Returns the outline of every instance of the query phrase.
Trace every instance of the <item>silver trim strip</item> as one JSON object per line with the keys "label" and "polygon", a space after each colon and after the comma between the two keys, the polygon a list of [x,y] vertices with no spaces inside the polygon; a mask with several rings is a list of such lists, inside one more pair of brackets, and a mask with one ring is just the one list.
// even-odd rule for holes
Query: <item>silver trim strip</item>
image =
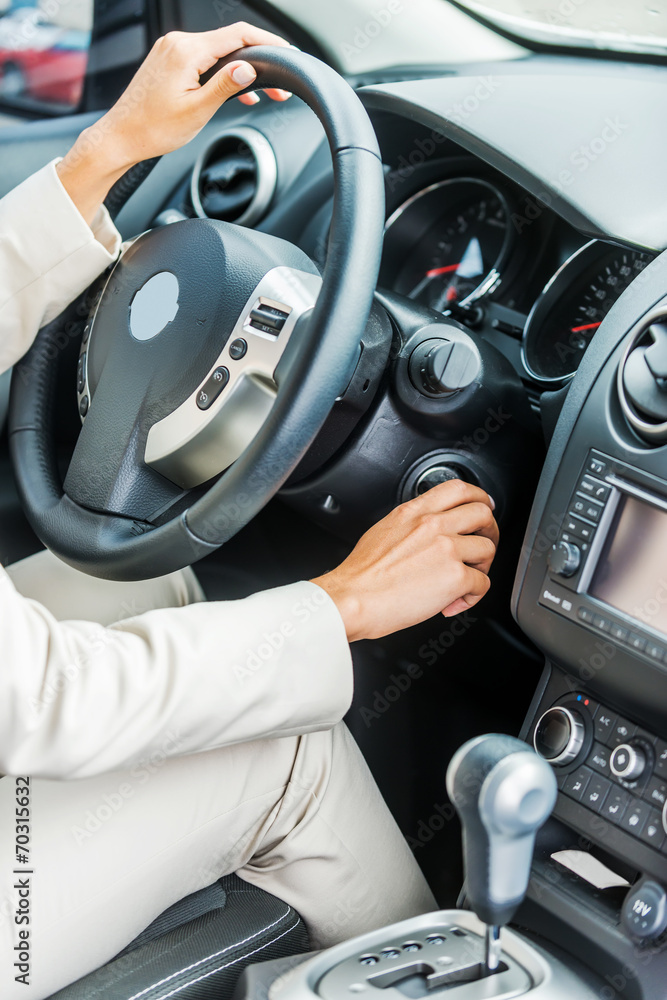
{"label": "silver trim strip", "polygon": [[[271,411],[278,390],[274,378],[275,371],[298,321],[313,308],[322,284],[320,276],[281,265],[267,272],[250,295],[224,347],[200,385],[180,406],[152,426],[148,434],[144,462],[184,489],[200,485],[222,472],[238,458],[250,443]],[[289,314],[278,336],[268,335],[250,325],[250,313],[261,300]],[[219,366],[225,366],[230,372],[229,381],[209,409],[201,410],[197,405],[197,397],[202,386]],[[229,353],[230,345],[241,336],[249,345],[243,358],[235,361]]]}

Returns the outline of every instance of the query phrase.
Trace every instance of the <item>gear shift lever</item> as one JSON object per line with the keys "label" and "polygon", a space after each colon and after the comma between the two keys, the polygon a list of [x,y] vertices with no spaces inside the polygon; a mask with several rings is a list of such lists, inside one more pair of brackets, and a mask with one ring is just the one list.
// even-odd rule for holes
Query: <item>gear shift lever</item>
{"label": "gear shift lever", "polygon": [[556,801],[557,787],[553,769],[522,741],[505,735],[492,734],[478,737],[467,742],[454,754],[447,771],[447,792],[459,815],[463,830],[463,848],[466,892],[475,913],[487,926],[486,959],[487,972],[495,972],[500,962],[500,927],[508,923],[524,897],[527,890],[536,832],[549,816]]}

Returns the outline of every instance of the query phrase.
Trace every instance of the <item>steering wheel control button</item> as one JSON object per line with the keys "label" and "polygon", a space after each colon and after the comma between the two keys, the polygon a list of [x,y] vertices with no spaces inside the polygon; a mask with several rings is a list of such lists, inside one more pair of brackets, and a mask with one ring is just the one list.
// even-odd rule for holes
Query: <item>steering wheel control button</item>
{"label": "steering wheel control button", "polygon": [[562,576],[567,578],[573,576],[579,568],[581,560],[581,551],[578,546],[570,542],[560,541],[553,546],[549,555],[549,564],[552,571],[557,575]]}
{"label": "steering wheel control button", "polygon": [[86,378],[85,379],[86,357],[86,351],[79,356],[77,367],[77,390],[80,394],[84,390]]}
{"label": "steering wheel control button", "polygon": [[660,937],[667,928],[667,895],[663,887],[658,883],[652,880],[646,880],[639,886],[631,890],[624,900],[622,911],[622,924],[625,930],[631,937],[646,941]]}
{"label": "steering wheel control button", "polygon": [[254,330],[272,337],[277,337],[282,330],[290,313],[288,311],[260,302],[251,310],[248,322],[248,325]]}
{"label": "steering wheel control button", "polygon": [[360,964],[368,966],[372,966],[378,964],[379,960],[378,956],[374,955],[363,955],[359,960]]}
{"label": "steering wheel control button", "polygon": [[553,765],[564,765],[574,760],[579,754],[583,746],[585,735],[585,728],[583,720],[579,713],[561,706],[556,706],[547,710],[540,718],[536,726],[533,739],[534,748],[539,755]]}
{"label": "steering wheel control button", "polygon": [[398,949],[394,948],[388,948],[380,951],[380,957],[387,959],[395,959],[400,957],[401,953]]}
{"label": "steering wheel control button", "polygon": [[89,407],[89,399],[87,395],[82,397],[82,398],[79,404],[79,411],[81,418],[85,417],[88,411]]}
{"label": "steering wheel control button", "polygon": [[227,384],[229,380],[229,370],[223,366],[219,366],[213,373],[200,389],[197,395],[197,407],[202,410],[207,410],[215,401]]}
{"label": "steering wheel control button", "polygon": [[640,778],[646,769],[647,760],[645,752],[638,744],[623,744],[616,746],[611,755],[610,762],[611,771],[616,777],[621,778],[628,782],[633,782]]}
{"label": "steering wheel control button", "polygon": [[229,347],[229,354],[232,360],[239,360],[243,358],[247,352],[248,346],[246,340],[242,338],[236,338]]}

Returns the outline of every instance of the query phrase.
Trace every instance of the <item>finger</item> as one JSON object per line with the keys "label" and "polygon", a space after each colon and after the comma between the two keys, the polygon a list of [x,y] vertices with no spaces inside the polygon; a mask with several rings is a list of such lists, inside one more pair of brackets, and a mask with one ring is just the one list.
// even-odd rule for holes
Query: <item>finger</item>
{"label": "finger", "polygon": [[456,540],[456,553],[461,562],[486,574],[487,575],[496,553],[496,545],[490,538],[477,534],[460,536]]}
{"label": "finger", "polygon": [[200,90],[197,95],[197,101],[206,108],[208,114],[212,115],[217,108],[228,99],[253,83],[256,78],[256,70],[247,62],[239,60],[223,66]]}
{"label": "finger", "polygon": [[488,592],[490,585],[489,576],[475,568],[466,566],[463,581],[464,593],[448,605],[442,612],[443,616],[449,617],[471,608]]}
{"label": "finger", "polygon": [[291,92],[284,90],[272,88],[269,88],[264,91],[273,101],[283,102],[287,100],[292,96]]}
{"label": "finger", "polygon": [[[475,534],[483,535],[497,544],[499,535],[497,523],[489,506],[482,502],[475,501],[435,515],[441,521],[443,533],[464,535]],[[426,517],[434,517],[430,514]]]}
{"label": "finger", "polygon": [[433,487],[424,494],[410,501],[409,504],[417,511],[426,513],[449,510],[462,504],[478,502],[484,503],[493,510],[493,502],[486,491],[475,485],[459,480],[451,480]]}
{"label": "finger", "polygon": [[252,106],[260,102],[260,98],[258,94],[252,92],[239,95],[237,98],[238,101],[245,105]]}
{"label": "finger", "polygon": [[289,43],[285,39],[278,35],[244,22],[237,22],[229,26],[200,33],[216,59],[221,58],[238,48],[254,45],[276,45],[289,47]]}

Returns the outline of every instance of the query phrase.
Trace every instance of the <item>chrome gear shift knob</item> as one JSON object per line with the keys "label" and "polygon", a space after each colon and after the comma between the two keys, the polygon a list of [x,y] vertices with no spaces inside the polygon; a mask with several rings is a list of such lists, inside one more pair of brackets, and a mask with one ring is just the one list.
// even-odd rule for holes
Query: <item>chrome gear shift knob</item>
{"label": "chrome gear shift knob", "polygon": [[491,928],[487,963],[491,971],[498,965],[498,928],[509,921],[525,896],[528,884],[536,834],[553,809],[557,792],[556,780],[551,766],[520,740],[505,735],[489,734],[468,741],[454,754],[447,771],[447,792],[459,815],[463,830],[463,848],[466,894],[476,915]]}

